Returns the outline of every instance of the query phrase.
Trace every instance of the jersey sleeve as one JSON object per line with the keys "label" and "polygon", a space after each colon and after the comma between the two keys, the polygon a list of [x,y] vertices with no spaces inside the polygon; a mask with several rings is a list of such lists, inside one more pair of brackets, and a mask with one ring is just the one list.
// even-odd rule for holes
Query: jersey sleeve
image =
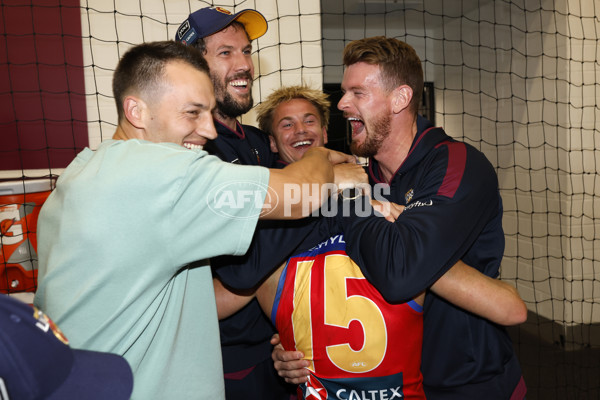
{"label": "jersey sleeve", "polygon": [[[457,148],[439,148],[423,169],[422,176],[414,181],[415,186],[410,189],[414,197],[409,200],[404,211],[394,223],[390,223],[381,218],[360,217],[353,211],[349,217],[338,216],[337,221],[346,238],[348,255],[359,265],[365,276],[382,294],[390,302],[406,301],[429,287],[460,259],[465,255],[486,229],[490,221],[501,221],[501,206],[496,175],[491,165],[481,153],[459,142],[452,142],[447,145]],[[450,167],[449,152],[457,152],[464,165]],[[503,249],[503,234],[485,238],[500,241]],[[501,229],[489,230],[502,233]],[[401,205],[401,200],[395,199]]]}

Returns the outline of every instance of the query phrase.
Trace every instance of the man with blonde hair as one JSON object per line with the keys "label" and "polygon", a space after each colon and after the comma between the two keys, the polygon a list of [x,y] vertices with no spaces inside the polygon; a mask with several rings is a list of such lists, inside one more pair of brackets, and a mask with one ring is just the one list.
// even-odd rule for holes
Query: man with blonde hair
{"label": "man with blonde hair", "polygon": [[299,160],[310,147],[321,147],[327,144],[327,130],[330,112],[330,102],[327,95],[320,90],[313,89],[303,85],[287,86],[273,92],[256,108],[259,127],[269,134],[271,150],[279,155],[279,161],[287,164]]}

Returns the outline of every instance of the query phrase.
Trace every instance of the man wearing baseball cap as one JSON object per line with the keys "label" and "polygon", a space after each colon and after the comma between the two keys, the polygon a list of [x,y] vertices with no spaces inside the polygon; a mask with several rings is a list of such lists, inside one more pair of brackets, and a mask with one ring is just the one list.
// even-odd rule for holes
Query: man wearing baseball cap
{"label": "man wearing baseball cap", "polygon": [[[227,162],[248,165],[259,165],[271,168],[276,166],[277,156],[271,152],[268,135],[255,127],[241,124],[237,119],[253,107],[252,87],[254,76],[251,42],[267,32],[267,21],[257,10],[247,9],[234,13],[220,7],[201,8],[190,15],[177,30],[175,40],[195,47],[201,51],[209,65],[217,105],[213,114],[218,137],[205,145],[203,149]],[[295,388],[287,384],[278,375],[273,366],[270,339],[275,330],[255,299],[241,311],[220,322],[220,328],[226,395],[228,400],[247,399],[250,392],[253,398],[278,400],[288,399],[295,394]],[[218,266],[233,264],[229,255],[210,260],[214,271],[218,276]],[[263,223],[258,224],[259,230]]]}
{"label": "man wearing baseball cap", "polygon": [[258,38],[265,34],[267,30],[267,23],[263,15],[256,10],[246,9],[234,14],[228,10],[221,7],[209,7],[198,10],[190,15],[186,21],[181,24],[177,32],[176,41],[180,41],[186,44],[192,45],[197,41],[218,32],[222,30],[234,21],[242,23],[250,41]]}
{"label": "man wearing baseball cap", "polygon": [[0,400],[77,400],[81,399],[98,400],[129,400],[133,387],[133,376],[129,365],[123,357],[115,354],[73,349],[69,346],[67,340],[51,319],[38,309],[6,295],[0,294]]}

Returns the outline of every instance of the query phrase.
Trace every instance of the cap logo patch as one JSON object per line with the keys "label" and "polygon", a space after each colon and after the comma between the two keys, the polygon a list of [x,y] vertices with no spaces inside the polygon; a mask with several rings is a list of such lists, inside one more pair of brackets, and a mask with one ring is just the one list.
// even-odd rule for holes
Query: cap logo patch
{"label": "cap logo patch", "polygon": [[182,43],[187,44],[191,44],[195,43],[198,35],[197,34],[195,29],[193,28],[190,29],[190,30],[182,40]]}
{"label": "cap logo patch", "polygon": [[190,28],[190,25],[189,20],[186,20],[179,28],[177,32],[178,38],[181,40]]}
{"label": "cap logo patch", "polygon": [[222,13],[229,15],[231,15],[231,12],[228,10],[220,7],[216,7],[215,10]]}

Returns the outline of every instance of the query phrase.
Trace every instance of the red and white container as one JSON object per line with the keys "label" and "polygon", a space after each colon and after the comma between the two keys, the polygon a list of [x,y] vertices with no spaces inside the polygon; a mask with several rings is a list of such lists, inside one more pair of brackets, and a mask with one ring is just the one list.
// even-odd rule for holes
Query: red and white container
{"label": "red and white container", "polygon": [[51,191],[55,182],[52,178],[0,182],[0,293],[33,292],[37,289],[37,267],[38,263],[36,234],[37,228],[37,219],[41,208]]}

